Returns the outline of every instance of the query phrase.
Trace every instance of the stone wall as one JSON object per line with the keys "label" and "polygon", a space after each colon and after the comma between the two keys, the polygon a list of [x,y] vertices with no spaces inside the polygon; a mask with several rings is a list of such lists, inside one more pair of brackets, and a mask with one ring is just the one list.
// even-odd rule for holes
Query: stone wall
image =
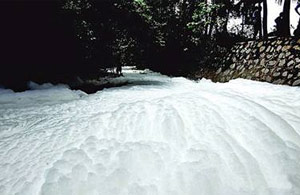
{"label": "stone wall", "polygon": [[295,86],[300,86],[300,40],[294,40],[291,38],[278,38],[262,41],[250,41],[236,44],[229,53],[223,60],[223,66],[217,70],[212,79],[219,82],[226,82],[232,79],[238,78],[242,78],[260,81],[264,81],[276,84],[283,84]]}

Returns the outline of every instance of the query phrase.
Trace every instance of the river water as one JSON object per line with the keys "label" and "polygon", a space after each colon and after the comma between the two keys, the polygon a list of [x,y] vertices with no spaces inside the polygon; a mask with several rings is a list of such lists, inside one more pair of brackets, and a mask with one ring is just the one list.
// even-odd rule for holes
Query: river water
{"label": "river water", "polygon": [[181,78],[171,78],[147,71],[143,72],[126,69],[123,77],[114,82],[128,80],[131,84],[123,87],[107,89],[91,95],[78,91],[72,91],[65,86],[35,85],[34,90],[18,93],[7,90],[0,90],[0,195],[7,195],[218,195],[300,195],[300,88],[276,85],[239,79],[223,84],[203,80],[196,82]]}

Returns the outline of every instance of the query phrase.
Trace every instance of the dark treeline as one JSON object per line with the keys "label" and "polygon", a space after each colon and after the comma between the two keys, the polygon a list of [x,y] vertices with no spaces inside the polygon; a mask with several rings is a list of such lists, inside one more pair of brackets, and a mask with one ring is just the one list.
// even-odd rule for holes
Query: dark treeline
{"label": "dark treeline", "polygon": [[[250,7],[249,2],[236,4],[229,0],[215,0],[210,3],[203,0],[64,0],[44,1],[1,1],[0,10],[1,30],[0,34],[1,44],[1,62],[0,84],[16,90],[23,90],[26,86],[26,82],[30,80],[38,82],[66,82],[76,76],[83,76],[97,75],[101,69],[123,66],[136,66],[142,68],[148,68],[168,74],[175,75],[184,75],[201,67],[215,68],[219,63],[221,56],[234,42],[245,40],[253,35],[253,24],[247,26],[245,21],[240,28],[227,26],[230,18],[251,15],[255,8],[255,3],[263,4],[263,1],[253,1]],[[231,31],[230,28],[238,29]]]}
{"label": "dark treeline", "polygon": [[1,66],[0,74],[1,83],[9,87],[22,90],[26,86],[26,82],[30,80],[46,81],[60,77],[62,78],[67,75],[75,74],[80,71],[80,64],[84,61],[81,57],[82,49],[78,40],[74,29],[72,23],[73,18],[62,12],[60,8],[61,4],[57,1],[8,1],[6,2],[1,2],[0,11],[1,25],[0,36],[1,60],[0,58]]}

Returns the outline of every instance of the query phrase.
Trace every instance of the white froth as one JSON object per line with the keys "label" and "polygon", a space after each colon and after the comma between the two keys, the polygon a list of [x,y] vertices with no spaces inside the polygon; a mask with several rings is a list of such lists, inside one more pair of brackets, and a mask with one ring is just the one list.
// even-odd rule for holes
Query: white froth
{"label": "white froth", "polygon": [[7,195],[171,195],[296,195],[300,193],[300,88],[296,88],[238,79],[225,84],[215,83],[205,80],[195,82],[180,78],[171,78],[147,71],[143,74],[125,69],[125,78],[117,78],[115,82],[127,80],[132,84],[123,87],[107,89],[89,96],[78,91],[73,91],[63,86],[58,87],[47,85],[40,87],[33,83],[35,90],[19,93],[14,93],[8,90],[0,90],[0,195]]}

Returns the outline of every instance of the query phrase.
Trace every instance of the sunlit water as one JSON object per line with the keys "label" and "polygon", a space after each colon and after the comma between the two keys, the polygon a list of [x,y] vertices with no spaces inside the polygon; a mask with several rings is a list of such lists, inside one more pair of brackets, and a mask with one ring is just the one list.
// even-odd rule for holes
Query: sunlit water
{"label": "sunlit water", "polygon": [[77,91],[72,91],[63,86],[42,86],[38,89],[17,94],[7,90],[0,90],[0,195],[159,195],[300,195],[300,89],[296,88],[243,80],[235,80],[225,84],[215,84],[205,80],[194,82],[181,78],[170,78],[154,73],[141,74],[129,71],[122,80],[130,80],[132,85],[119,88],[113,88],[90,95]]}

